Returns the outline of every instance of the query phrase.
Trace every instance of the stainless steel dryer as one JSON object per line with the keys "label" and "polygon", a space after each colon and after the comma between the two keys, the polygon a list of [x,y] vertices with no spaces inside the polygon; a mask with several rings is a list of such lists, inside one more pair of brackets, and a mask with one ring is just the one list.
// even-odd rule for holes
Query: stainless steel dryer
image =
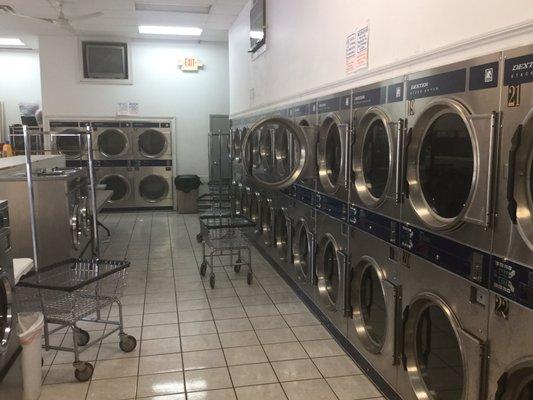
{"label": "stainless steel dryer", "polygon": [[502,120],[501,148],[499,166],[497,207],[494,246],[494,251],[497,255],[527,266],[533,269],[533,45],[504,52],[504,68],[501,100]]}
{"label": "stainless steel dryer", "polygon": [[85,136],[79,135],[86,132],[86,126],[77,121],[61,121],[51,120],[49,122],[51,134],[50,137],[50,143],[45,146],[51,150],[53,154],[64,154],[67,161],[86,159],[87,148]]}
{"label": "stainless steel dryer", "polygon": [[398,383],[398,391],[404,400],[435,400],[439,399],[454,400],[479,399],[483,398],[485,378],[488,305],[488,289],[480,286],[438,267],[419,257],[404,253],[401,257],[403,265],[400,270],[400,280],[405,283],[402,287],[403,343],[402,366],[399,370]]}
{"label": "stainless steel dryer", "polygon": [[347,202],[349,189],[349,166],[348,168],[350,150],[349,141],[349,132],[351,120],[351,91],[339,93],[318,100],[317,105],[317,121],[319,128],[319,133],[317,150],[318,174],[318,191],[324,193],[341,201]]}
{"label": "stainless steel dryer", "polygon": [[137,121],[132,123],[133,127],[133,141],[134,145],[133,150],[133,157],[136,159],[172,159],[172,144],[171,131],[172,133],[171,123],[167,121]]}
{"label": "stainless steel dryer", "polygon": [[[296,183],[310,187],[314,189],[316,180],[316,170],[315,151],[317,135],[316,128],[298,126],[293,121],[283,117],[266,117],[256,122],[244,135],[242,146],[244,153],[243,161],[246,178],[251,185],[270,190],[278,190],[285,189]],[[285,130],[286,142],[292,144],[294,150],[291,152],[293,159],[289,164],[291,168],[282,175],[278,175],[274,168],[273,154],[275,134]]]}
{"label": "stainless steel dryer", "polygon": [[91,124],[94,130],[93,139],[94,159],[98,160],[117,159],[130,159],[132,155],[132,122],[124,121],[93,121]]}
{"label": "stainless steel dryer", "polygon": [[[496,294],[491,292],[489,333],[490,345],[490,360],[487,398],[491,400],[528,400],[533,398],[533,339],[531,333],[533,329],[533,302],[531,298],[532,287],[530,270],[499,262],[494,271],[494,278],[498,286]],[[510,289],[516,285],[516,291]]]}
{"label": "stainless steel dryer", "polygon": [[405,78],[402,77],[355,89],[352,100],[353,114],[351,167],[352,174],[350,200],[352,204],[383,216],[399,220],[401,209],[400,205],[401,187],[401,153],[402,147],[399,141],[403,136],[405,108],[404,97]]}
{"label": "stainless steel dryer", "polygon": [[348,225],[323,213],[318,212],[316,218],[316,264],[317,285],[315,289],[315,301],[321,310],[342,334],[346,336],[347,332],[346,303],[346,276],[348,269],[348,251],[349,229]]}
{"label": "stainless steel dryer", "polygon": [[490,250],[492,235],[491,223],[492,203],[493,158],[497,142],[499,99],[498,77],[500,66],[500,52],[490,55],[414,74],[408,76],[406,93],[409,128],[405,143],[406,177],[405,194],[408,198],[402,209],[402,221],[485,251]]}
{"label": "stainless steel dryer", "polygon": [[293,229],[292,236],[292,263],[294,270],[293,276],[295,277],[295,281],[300,288],[309,298],[313,300],[315,296],[316,280],[316,267],[315,263],[316,249],[316,211],[311,207],[293,200],[295,205],[291,209],[291,213]]}
{"label": "stainless steel dryer", "polygon": [[399,363],[400,365],[399,343],[401,324],[401,285],[399,281],[399,266],[397,262],[399,255],[399,249],[369,234],[354,228],[350,228],[350,238],[349,249],[351,262],[347,285],[347,307],[349,316],[347,336],[350,341],[364,357],[392,387],[396,388]]}
{"label": "stainless steel dryer", "polygon": [[[10,229],[9,220],[8,202],[0,199],[0,390],[7,398],[20,399],[22,384],[20,373],[14,375],[12,371],[8,371],[12,368],[20,368],[19,362],[13,365],[22,350],[17,335],[17,310],[15,300],[15,294],[14,275],[11,251]],[[7,374],[10,376],[18,376],[18,382],[8,382]]]}
{"label": "stainless steel dryer", "polygon": [[108,190],[113,190],[113,194],[106,204],[104,209],[131,208],[136,207],[135,196],[135,179],[133,169],[128,161],[124,160],[112,160],[104,161],[95,161],[95,171],[96,181],[98,184],[105,185]]}
{"label": "stainless steel dryer", "polygon": [[141,160],[134,162],[135,190],[135,206],[143,208],[173,208],[173,187],[172,164],[172,160]]}

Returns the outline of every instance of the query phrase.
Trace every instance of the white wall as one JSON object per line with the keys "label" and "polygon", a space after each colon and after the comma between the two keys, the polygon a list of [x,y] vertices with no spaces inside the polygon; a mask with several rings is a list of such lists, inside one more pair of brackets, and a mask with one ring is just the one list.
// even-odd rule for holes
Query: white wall
{"label": "white wall", "polygon": [[[439,1],[417,0],[267,0],[267,51],[253,62],[248,54],[249,42],[248,36],[250,3],[243,10],[229,32],[230,85],[230,106],[232,116],[280,102],[287,102],[368,83],[437,65],[452,62],[518,45],[533,43],[533,2],[529,0],[502,1],[498,0],[455,0]],[[345,40],[355,27],[368,19],[370,25],[369,70],[348,76],[345,71]],[[254,98],[249,95],[253,88]]]}
{"label": "white wall", "polygon": [[[228,53],[226,44],[169,43],[171,42],[131,41],[133,85],[108,85],[80,83],[79,71],[78,42],[76,38],[68,37],[40,37],[39,43],[41,66],[44,116],[83,117],[115,117],[117,102],[128,101],[139,102],[140,117],[171,117],[177,120],[177,134],[174,138],[174,153],[178,173],[190,173],[206,176],[208,172],[207,151],[209,123],[209,114],[225,114],[229,113]],[[197,57],[204,65],[204,69],[197,73],[184,73],[179,70],[178,63],[180,59],[187,56]]]}
{"label": "white wall", "polygon": [[27,50],[0,50],[0,102],[4,103],[6,118],[6,124],[5,128],[7,133],[7,126],[17,123],[21,123],[20,115],[18,106],[20,102],[30,102],[41,103],[41,88],[39,64],[39,56],[37,51]]}

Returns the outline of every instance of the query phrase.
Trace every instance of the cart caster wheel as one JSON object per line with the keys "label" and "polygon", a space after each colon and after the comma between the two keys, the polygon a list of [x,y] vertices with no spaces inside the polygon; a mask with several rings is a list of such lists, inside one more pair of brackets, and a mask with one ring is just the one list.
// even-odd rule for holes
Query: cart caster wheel
{"label": "cart caster wheel", "polygon": [[196,235],[196,239],[198,243],[202,243],[203,241],[203,237],[201,233],[200,233]]}
{"label": "cart caster wheel", "polygon": [[126,353],[132,352],[132,351],[136,348],[137,342],[136,338],[130,335],[122,334],[124,335],[120,335],[120,339],[119,346],[122,351]]}
{"label": "cart caster wheel", "polygon": [[240,264],[236,264],[235,266],[234,264],[234,269],[235,273],[240,273],[241,269],[241,265]]}
{"label": "cart caster wheel", "polygon": [[252,284],[253,280],[253,275],[252,271],[248,271],[247,276],[247,284],[250,285]]}
{"label": "cart caster wheel", "polygon": [[88,332],[82,329],[78,328],[76,328],[76,335],[77,345],[81,347],[87,345],[90,339],[90,336]]}
{"label": "cart caster wheel", "polygon": [[215,286],[215,275],[213,274],[211,274],[209,280],[210,286],[213,290]]}
{"label": "cart caster wheel", "polygon": [[93,365],[87,362],[83,362],[82,365],[81,369],[76,368],[75,371],[75,375],[76,379],[80,382],[85,382],[91,379],[94,369]]}
{"label": "cart caster wheel", "polygon": [[200,267],[200,274],[202,277],[206,275],[207,266],[207,262],[203,261]]}

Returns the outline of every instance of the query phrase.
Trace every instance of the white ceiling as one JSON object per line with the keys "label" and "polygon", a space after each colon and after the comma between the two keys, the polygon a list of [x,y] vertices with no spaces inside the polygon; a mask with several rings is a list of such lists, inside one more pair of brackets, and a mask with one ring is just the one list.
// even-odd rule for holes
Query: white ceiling
{"label": "white ceiling", "polygon": [[[104,15],[89,20],[71,22],[79,36],[92,36],[96,35],[132,38],[146,38],[215,41],[227,41],[228,30],[233,22],[248,0],[136,0],[145,4],[190,6],[194,5],[203,6],[212,5],[209,14],[143,11],[135,11],[135,0],[65,0],[64,13],[67,18],[98,11],[102,11]],[[17,17],[12,15],[0,14],[0,36],[9,36],[28,37],[40,35],[70,35],[72,34],[52,24],[47,22]],[[12,6],[16,13],[45,18],[56,18],[59,12],[46,0],[0,0],[0,5],[6,4]],[[142,35],[137,32],[139,24],[150,25],[169,25],[201,27],[204,31],[200,37],[175,37],[152,35]]]}

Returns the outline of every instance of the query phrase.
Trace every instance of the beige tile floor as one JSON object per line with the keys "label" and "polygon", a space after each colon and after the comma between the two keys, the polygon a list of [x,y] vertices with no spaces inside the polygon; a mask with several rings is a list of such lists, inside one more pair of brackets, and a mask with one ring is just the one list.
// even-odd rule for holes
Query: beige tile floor
{"label": "beige tile floor", "polygon": [[[111,229],[112,237],[102,248],[104,257],[113,259],[126,257],[132,262],[123,299],[126,331],[137,338],[138,346],[131,354],[119,351],[117,335],[110,336],[100,345],[89,349],[82,354],[82,359],[94,363],[95,369],[91,382],[79,383],[74,378],[71,354],[48,351],[44,356],[42,400],[82,399],[103,400],[153,399],[162,400],[229,400],[233,399],[246,400],[382,399],[380,393],[331,337],[271,266],[254,251],[253,260],[255,279],[251,286],[247,286],[244,273],[236,274],[232,268],[216,267],[216,288],[212,291],[207,281],[199,276],[197,267],[201,256],[201,247],[195,241],[198,225],[196,216],[184,216],[169,212],[103,214],[102,222]],[[72,344],[72,335],[64,330],[50,337],[53,344]],[[94,336],[102,332],[103,326],[86,323],[81,325]],[[116,317],[118,310],[110,309],[110,315]]]}

